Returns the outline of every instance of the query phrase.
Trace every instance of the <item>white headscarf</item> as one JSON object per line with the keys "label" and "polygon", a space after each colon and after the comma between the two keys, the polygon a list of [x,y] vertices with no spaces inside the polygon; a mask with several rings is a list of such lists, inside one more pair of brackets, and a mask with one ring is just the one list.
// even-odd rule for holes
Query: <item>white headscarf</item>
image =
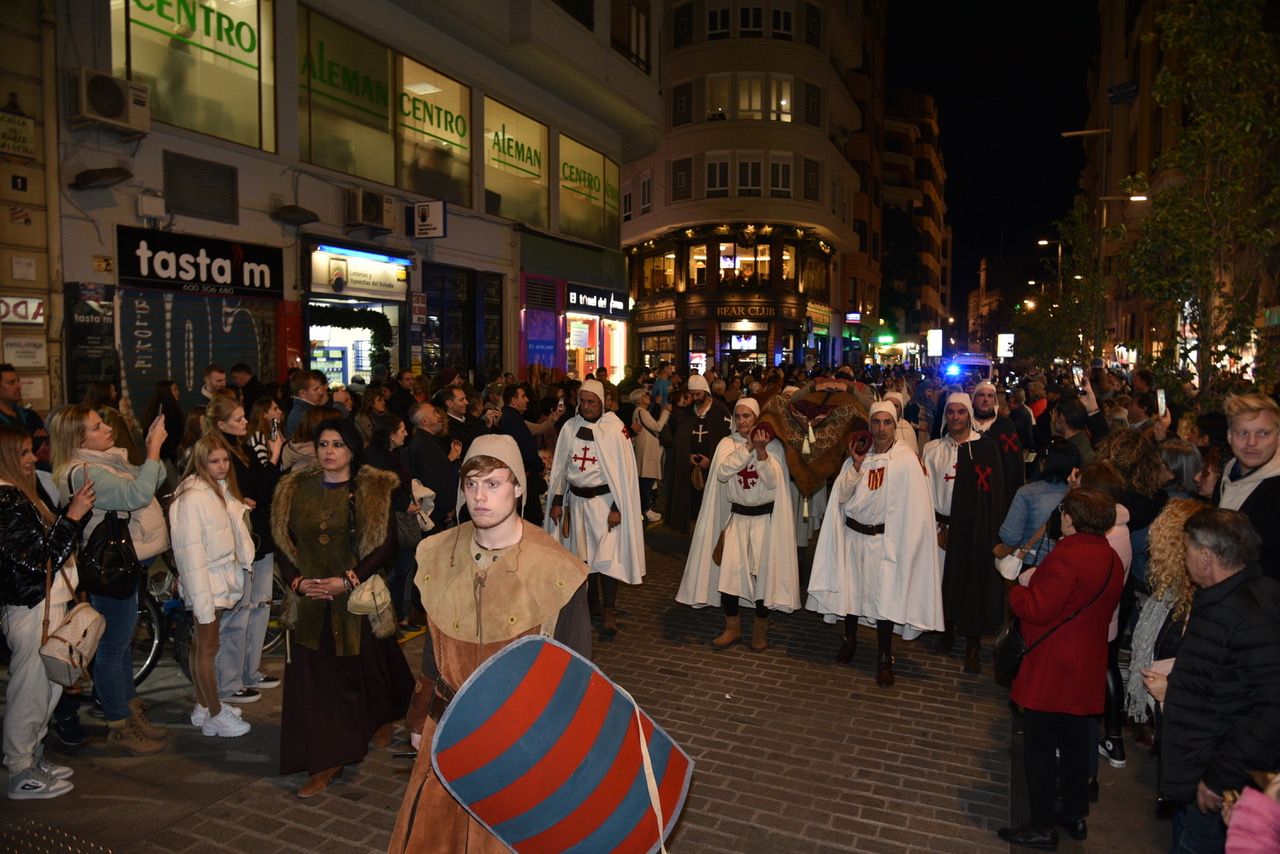
{"label": "white headscarf", "polygon": [[962,392],[958,392],[948,395],[946,402],[946,406],[956,403],[963,405],[970,415],[971,423],[974,417],[974,413],[972,401],[969,395]]}
{"label": "white headscarf", "polygon": [[595,394],[603,404],[605,397],[604,386],[597,380],[593,379],[589,379],[582,383],[579,390],[579,394],[586,392]]}
{"label": "white headscarf", "polygon": [[868,417],[869,418],[880,412],[888,413],[896,424],[899,417],[896,409],[892,401],[886,400],[873,403],[869,410]]}
{"label": "white headscarf", "polygon": [[703,376],[695,374],[689,377],[687,384],[687,390],[691,392],[696,391],[701,391],[708,394],[710,391],[707,381]]}
{"label": "white headscarf", "polygon": [[758,403],[755,399],[748,397],[744,397],[736,401],[734,409],[745,407],[751,410],[756,416],[758,418],[760,414],[760,407]]}

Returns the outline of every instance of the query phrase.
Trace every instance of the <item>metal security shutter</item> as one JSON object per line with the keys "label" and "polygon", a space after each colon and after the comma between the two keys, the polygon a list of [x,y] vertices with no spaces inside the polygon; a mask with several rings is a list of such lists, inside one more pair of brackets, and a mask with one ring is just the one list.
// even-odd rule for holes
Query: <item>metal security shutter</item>
{"label": "metal security shutter", "polygon": [[122,288],[117,291],[115,340],[121,357],[121,393],[129,395],[138,413],[148,405],[159,381],[165,379],[178,383],[184,410],[204,402],[200,393],[204,369],[210,363],[228,369],[237,362],[246,362],[263,381],[275,380],[275,305],[274,301],[192,295],[145,289]]}

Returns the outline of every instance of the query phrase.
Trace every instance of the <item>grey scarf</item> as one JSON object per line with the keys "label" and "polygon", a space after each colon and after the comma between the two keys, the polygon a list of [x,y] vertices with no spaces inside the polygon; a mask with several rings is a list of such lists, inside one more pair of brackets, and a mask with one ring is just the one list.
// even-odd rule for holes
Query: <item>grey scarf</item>
{"label": "grey scarf", "polygon": [[1133,721],[1142,722],[1148,720],[1155,703],[1154,698],[1147,691],[1143,681],[1142,670],[1150,667],[1154,660],[1155,646],[1161,629],[1171,610],[1169,592],[1162,598],[1148,597],[1142,606],[1139,617],[1133,632],[1124,706],[1126,712]]}

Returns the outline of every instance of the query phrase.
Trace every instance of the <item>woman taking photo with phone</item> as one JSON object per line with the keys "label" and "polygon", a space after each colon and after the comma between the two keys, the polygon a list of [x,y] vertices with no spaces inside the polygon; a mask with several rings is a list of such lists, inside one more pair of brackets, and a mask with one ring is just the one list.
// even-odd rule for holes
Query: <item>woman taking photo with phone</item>
{"label": "woman taking photo with phone", "polygon": [[250,510],[251,529],[257,542],[256,555],[243,597],[221,621],[219,650],[217,658],[218,686],[222,700],[234,704],[250,703],[260,699],[259,689],[278,687],[280,679],[260,673],[262,650],[268,625],[275,551],[270,529],[270,504],[279,475],[278,463],[283,445],[282,436],[268,442],[266,463],[248,445],[249,423],[240,404],[229,398],[217,397],[209,403],[204,420],[204,434],[223,440],[230,454],[230,462],[242,500]]}
{"label": "woman taking photo with phone", "polygon": [[[246,518],[248,507],[243,503],[232,466],[232,452],[220,437],[208,434],[194,444],[188,467],[174,497],[169,513],[181,597],[192,612],[194,627],[190,656],[190,669],[197,699],[190,721],[206,736],[236,737],[246,734],[251,728],[232,708],[221,703],[215,662],[220,646],[219,630],[221,617],[241,601],[246,586],[246,575],[253,565],[254,549]],[[211,409],[224,399],[217,398]]]}
{"label": "woman taking photo with phone", "polygon": [[[80,489],[87,480],[93,482],[97,497],[92,519],[85,523],[85,540],[107,512],[127,516],[134,549],[145,565],[168,546],[168,532],[155,495],[166,474],[159,454],[167,436],[163,417],[157,417],[150,426],[145,439],[145,460],[139,468],[129,464],[124,450],[115,446],[113,432],[94,409],[82,403],[57,411],[49,421],[54,482],[67,494]],[[92,665],[94,688],[108,722],[107,744],[135,755],[149,755],[163,750],[168,732],[148,722],[133,682],[131,641],[137,621],[138,606],[136,588],[123,599],[91,593],[90,602],[107,624]]]}
{"label": "woman taking photo with phone", "polygon": [[3,726],[5,764],[9,773],[8,798],[15,800],[55,798],[72,790],[72,769],[45,760],[42,743],[52,714],[63,688],[49,679],[39,653],[42,641],[47,566],[55,573],[49,596],[49,625],[58,626],[74,597],[73,590],[78,581],[73,557],[83,521],[93,507],[95,496],[93,481],[83,484],[61,516],[37,484],[31,437],[16,427],[0,424],[0,614],[10,657]]}

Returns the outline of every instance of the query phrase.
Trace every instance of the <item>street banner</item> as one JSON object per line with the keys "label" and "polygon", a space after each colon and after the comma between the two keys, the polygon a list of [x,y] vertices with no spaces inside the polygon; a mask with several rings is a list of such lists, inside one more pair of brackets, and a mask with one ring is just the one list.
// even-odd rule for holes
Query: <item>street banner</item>
{"label": "street banner", "polygon": [[432,765],[445,787],[472,815],[515,852],[652,852],[661,850],[684,804],[694,764],[682,748],[592,663],[559,642],[537,635],[519,639],[480,666],[459,690],[439,722],[432,743]]}

